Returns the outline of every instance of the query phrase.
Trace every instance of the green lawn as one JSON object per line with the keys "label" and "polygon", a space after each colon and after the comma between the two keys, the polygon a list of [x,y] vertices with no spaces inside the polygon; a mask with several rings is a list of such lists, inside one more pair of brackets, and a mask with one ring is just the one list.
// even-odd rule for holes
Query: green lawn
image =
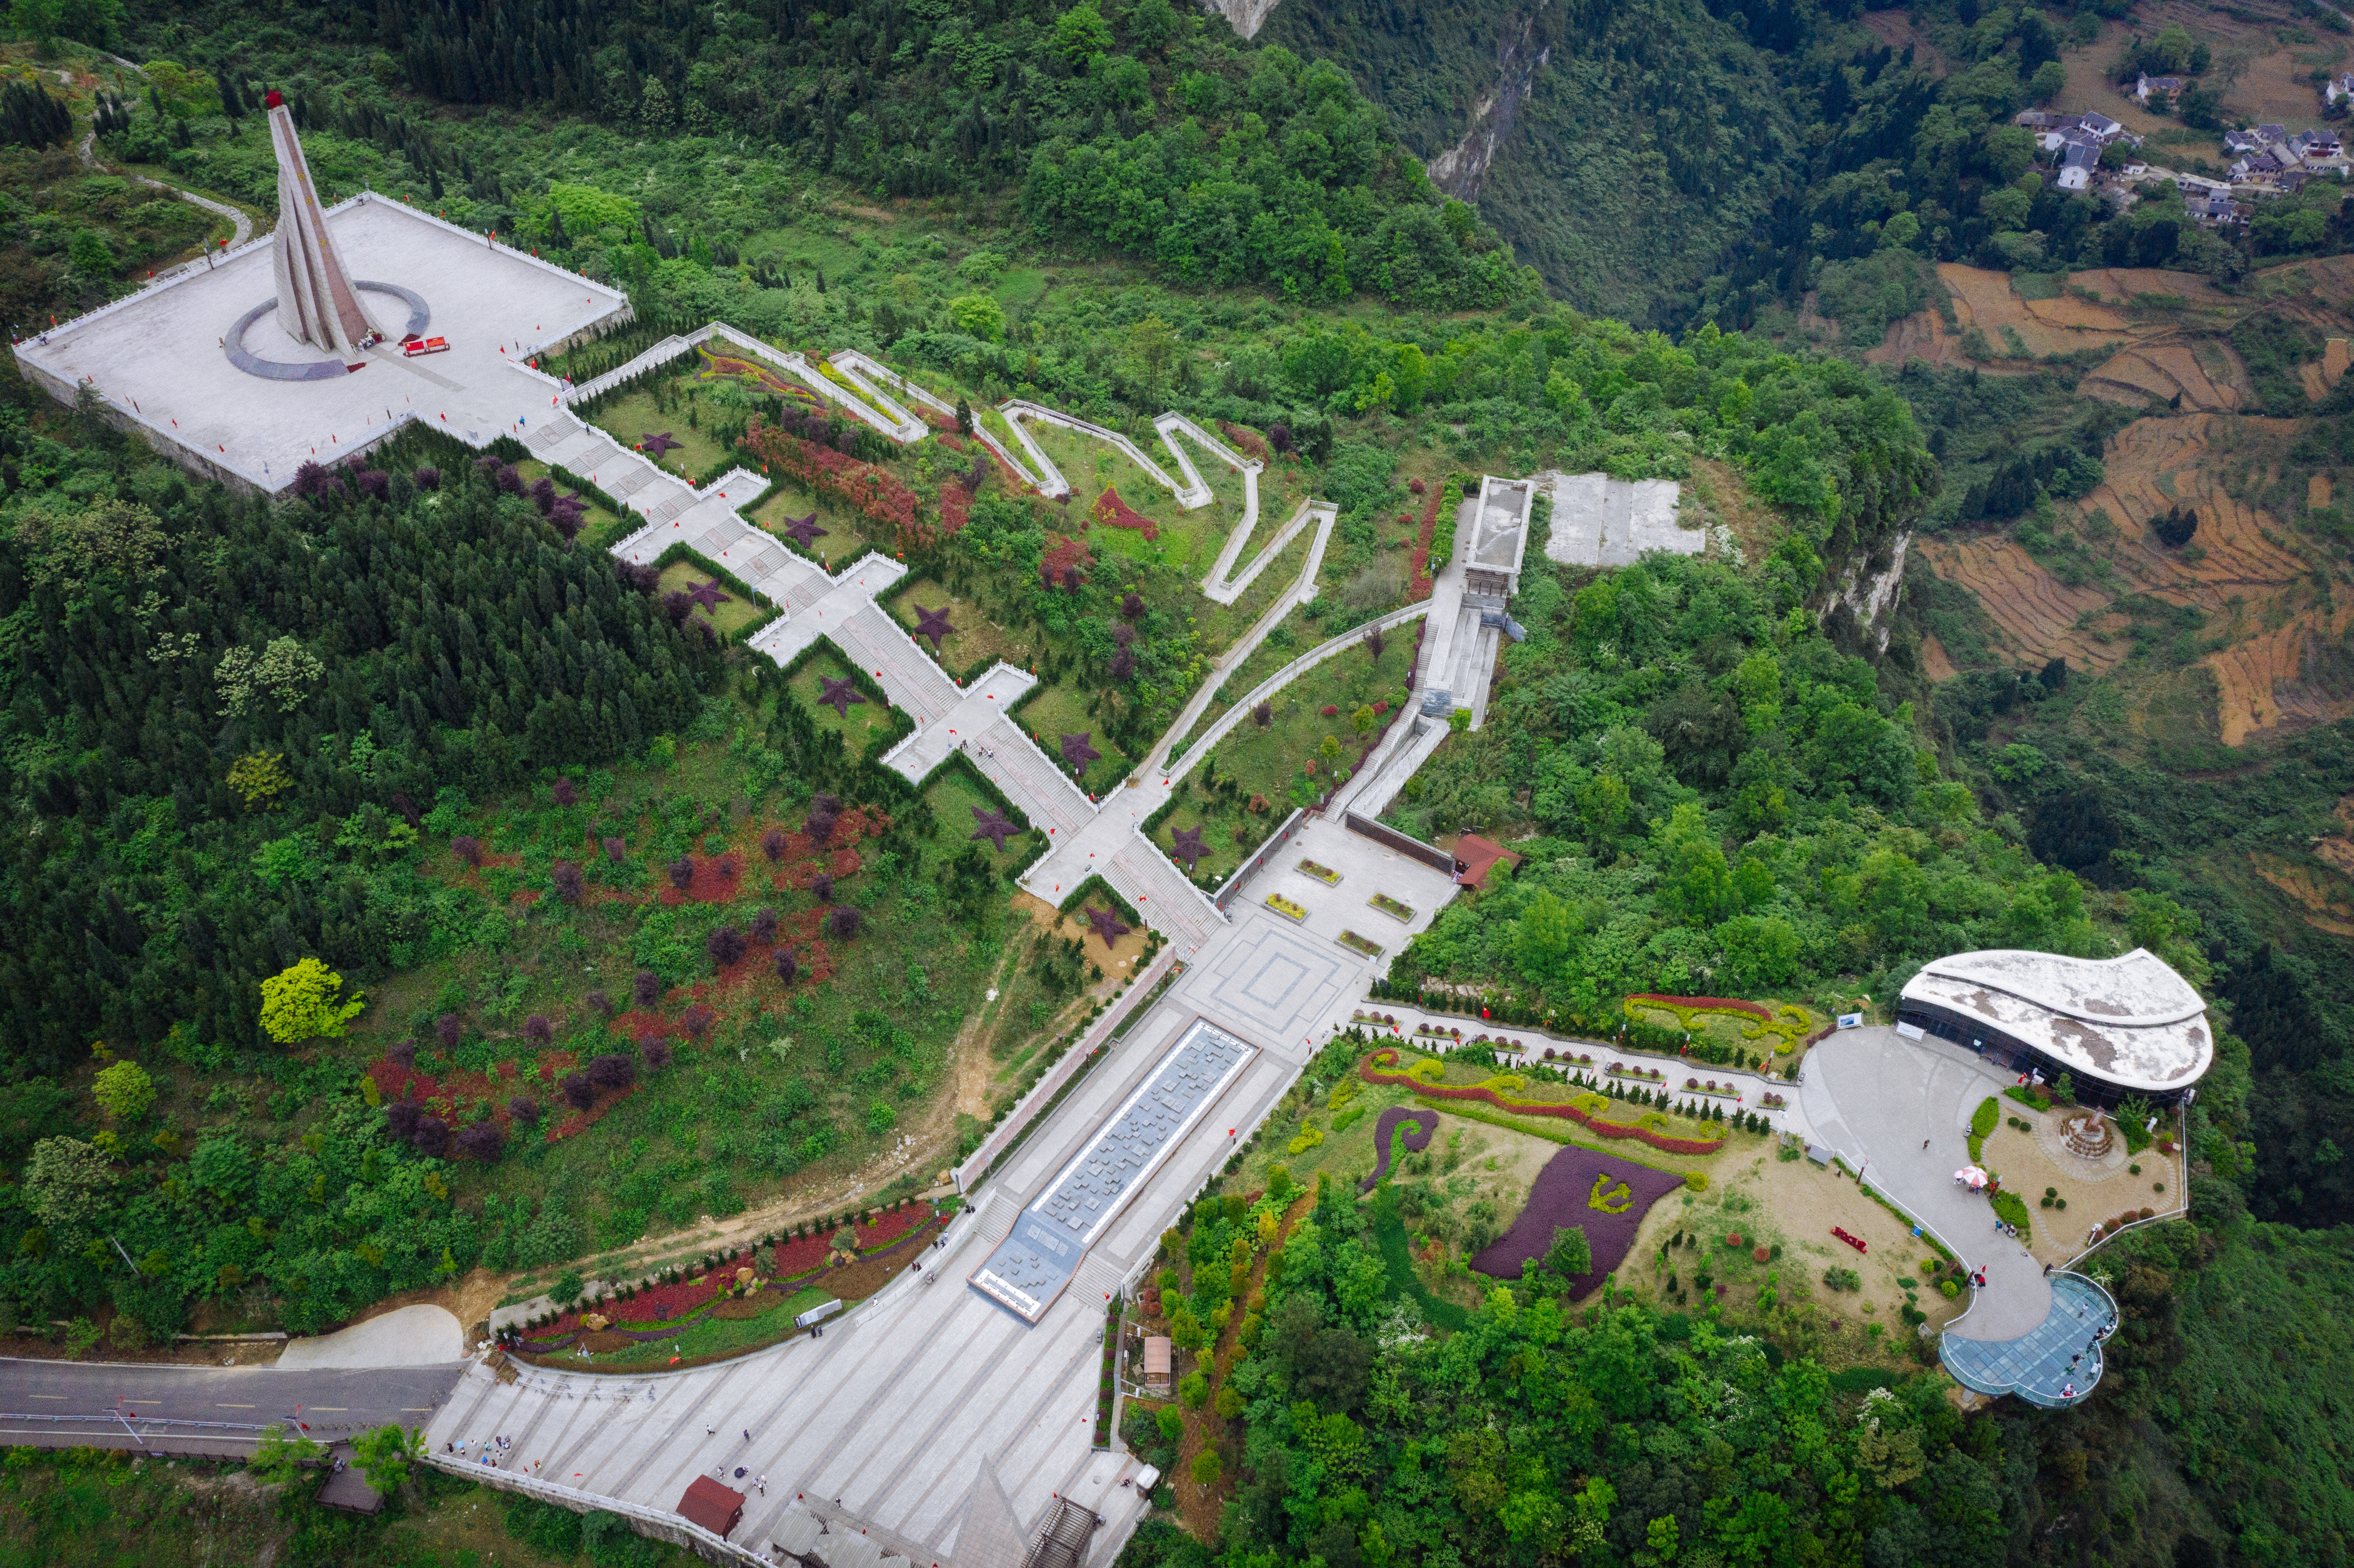
{"label": "green lawn", "polygon": [[816,513],[819,527],[825,531],[811,540],[810,549],[831,573],[840,571],[874,549],[888,553],[892,546],[887,538],[878,543],[866,520],[834,498],[816,496],[790,481],[780,481],[750,516],[754,524],[780,537],[789,520]]}
{"label": "green lawn", "polygon": [[[722,582],[719,588],[725,599],[713,609],[698,603],[689,615],[710,623],[724,639],[737,637],[766,619],[769,612]],[[658,583],[658,594],[687,590],[695,584],[710,580],[705,569],[689,561],[679,561],[663,569]]]}
{"label": "green lawn", "polygon": [[797,700],[812,714],[820,728],[841,733],[854,756],[885,743],[896,733],[887,709],[872,696],[861,692],[861,703],[850,705],[845,715],[838,714],[834,706],[819,703],[823,679],[843,679],[852,672],[829,645],[809,660],[790,679],[788,687]]}
{"label": "green lawn", "polygon": [[969,848],[978,848],[994,873],[1009,873],[1029,854],[1037,836],[1034,831],[1008,836],[1003,852],[995,851],[988,839],[973,839],[974,808],[996,809],[963,773],[951,769],[936,780],[924,794],[940,825],[926,856],[928,869],[961,855]]}
{"label": "green lawn", "polygon": [[[942,639],[937,659],[951,675],[960,675],[985,659],[1001,659],[1018,667],[1027,667],[1033,656],[1031,648],[995,623],[975,599],[957,596],[935,579],[926,576],[894,592],[888,602],[889,611],[912,633],[918,623],[917,606],[929,609],[948,608],[952,634]],[[918,646],[930,652],[933,645],[928,638],[917,639]]]}
{"label": "green lawn", "polygon": [[[1031,422],[1028,431],[1070,482],[1076,493],[1067,508],[1073,527],[1088,516],[1106,487],[1113,486],[1129,507],[1158,524],[1158,537],[1149,543],[1142,532],[1090,523],[1086,535],[1097,553],[1161,559],[1199,577],[1205,573],[1243,514],[1245,491],[1242,475],[1188,445],[1188,452],[1216,497],[1209,505],[1189,511],[1178,507],[1174,495],[1108,443],[1040,422]],[[1150,429],[1135,443],[1174,478],[1183,477]]]}
{"label": "green lawn", "polygon": [[611,435],[625,447],[635,449],[650,434],[667,433],[678,444],[657,459],[650,452],[641,453],[666,471],[684,478],[700,479],[724,466],[727,454],[707,430],[722,414],[701,387],[688,378],[667,382],[667,411],[658,404],[655,392],[642,386],[599,408],[588,417],[590,422]]}
{"label": "green lawn", "polygon": [[1086,734],[1100,757],[1088,767],[1080,787],[1098,796],[1131,771],[1132,760],[1112,742],[1100,721],[1087,712],[1084,696],[1062,686],[1049,686],[1020,710],[1019,720],[1050,758],[1059,763],[1061,734]]}
{"label": "green lawn", "polygon": [[1044,294],[1048,286],[1044,270],[1039,267],[1014,267],[1001,275],[993,290],[994,296],[1003,304],[1023,308],[1036,303]]}
{"label": "green lawn", "polygon": [[[1244,793],[1258,792],[1275,800],[1310,777],[1304,770],[1309,761],[1317,763],[1316,779],[1329,779],[1331,763],[1320,752],[1328,735],[1341,741],[1341,767],[1352,768],[1370,735],[1355,731],[1351,717],[1360,707],[1386,700],[1393,716],[1407,700],[1406,676],[1413,652],[1412,628],[1385,633],[1384,652],[1377,660],[1361,647],[1344,648],[1278,691],[1268,702],[1272,722],[1264,727],[1246,716],[1218,745],[1214,753],[1217,774],[1233,777]],[[1335,715],[1323,715],[1326,705],[1340,709]],[[1247,695],[1246,687],[1234,694]]]}

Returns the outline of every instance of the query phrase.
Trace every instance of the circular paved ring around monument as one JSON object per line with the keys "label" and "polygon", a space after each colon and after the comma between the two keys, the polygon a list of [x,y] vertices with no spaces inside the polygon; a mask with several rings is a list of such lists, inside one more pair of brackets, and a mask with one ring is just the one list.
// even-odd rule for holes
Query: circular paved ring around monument
{"label": "circular paved ring around monument", "polygon": [[1987,1199],[1953,1181],[1953,1171],[1967,1161],[1967,1139],[1976,1108],[2012,1081],[1967,1049],[1933,1036],[1916,1043],[1884,1026],[1839,1030],[1808,1052],[1799,1096],[1808,1126],[1876,1191],[1953,1250],[1967,1269],[1985,1275],[1987,1285],[1972,1289],[1969,1309],[1947,1325],[1941,1340],[1941,1360],[1961,1383],[1988,1395],[2010,1392],[2048,1409],[2080,1403],[2099,1380],[2104,1361],[2101,1344],[2117,1319],[2114,1303],[2097,1284],[2062,1269],[2048,1276],[2019,1241],[1997,1232]]}
{"label": "circular paved ring around monument", "polygon": [[[339,359],[298,363],[264,360],[243,348],[244,334],[261,317],[277,307],[275,296],[252,309],[239,319],[225,340],[225,354],[239,370],[263,378],[290,381],[325,379],[350,374],[347,366]],[[353,288],[393,295],[408,306],[408,315],[403,333],[404,337],[421,335],[430,321],[430,308],[421,295],[402,286],[382,281],[353,280]]]}

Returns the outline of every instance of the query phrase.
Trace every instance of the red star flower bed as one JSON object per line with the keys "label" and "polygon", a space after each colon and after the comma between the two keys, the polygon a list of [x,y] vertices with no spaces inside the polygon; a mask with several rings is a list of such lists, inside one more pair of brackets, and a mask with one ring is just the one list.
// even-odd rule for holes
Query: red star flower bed
{"label": "red star flower bed", "polygon": [[1615,1156],[1572,1146],[1562,1150],[1541,1169],[1522,1210],[1503,1235],[1470,1260],[1470,1268],[1498,1279],[1520,1279],[1525,1259],[1542,1259],[1552,1247],[1554,1227],[1575,1225],[1583,1227],[1591,1250],[1592,1271],[1571,1278],[1572,1292],[1582,1296],[1623,1263],[1644,1216],[1657,1202],[1684,1186],[1681,1177]]}
{"label": "red star flower bed", "polygon": [[1090,513],[1095,521],[1107,526],[1141,532],[1148,542],[1156,541],[1160,531],[1156,523],[1133,510],[1117,493],[1116,487],[1107,487],[1093,506]]}

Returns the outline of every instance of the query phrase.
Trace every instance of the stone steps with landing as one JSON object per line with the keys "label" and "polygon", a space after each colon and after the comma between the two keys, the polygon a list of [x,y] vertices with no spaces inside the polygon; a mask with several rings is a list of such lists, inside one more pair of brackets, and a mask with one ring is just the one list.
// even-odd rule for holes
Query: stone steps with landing
{"label": "stone steps with landing", "polygon": [[1161,931],[1188,955],[1198,951],[1226,922],[1209,897],[1199,890],[1150,840],[1133,834],[1114,853],[1105,871],[1106,880],[1132,903],[1148,924]]}
{"label": "stone steps with landing", "polygon": [[1092,803],[1010,715],[1002,715],[976,737],[976,763],[1027,815],[1034,827],[1050,830],[1050,842],[1077,832],[1094,818]]}
{"label": "stone steps with landing", "polygon": [[835,634],[837,642],[880,683],[894,705],[912,712],[922,726],[942,717],[957,706],[962,694],[953,682],[917,647],[896,620],[879,605],[872,602],[845,620]]}
{"label": "stone steps with landing", "polygon": [[964,747],[970,756],[970,746],[1037,682],[1035,677],[1001,661],[963,690],[954,708],[902,742],[883,760],[911,781],[920,781],[953,752]]}

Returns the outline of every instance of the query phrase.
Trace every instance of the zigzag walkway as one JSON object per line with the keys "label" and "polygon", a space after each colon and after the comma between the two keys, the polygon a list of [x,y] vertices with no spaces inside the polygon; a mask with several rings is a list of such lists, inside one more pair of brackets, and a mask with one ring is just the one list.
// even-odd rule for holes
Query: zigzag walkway
{"label": "zigzag walkway", "polygon": [[[968,687],[960,686],[875,599],[905,576],[906,566],[872,553],[833,576],[740,515],[767,486],[759,476],[737,468],[700,492],[562,408],[525,437],[535,457],[580,475],[646,522],[612,548],[624,560],[648,563],[679,542],[730,572],[784,613],[752,636],[748,646],[782,665],[823,636],[881,685],[888,702],[914,716],[917,730],[883,760],[917,782],[960,747],[1051,842],[1051,852],[1034,865],[1024,885],[1045,897],[1099,874],[1151,924],[1191,953],[1226,926],[1225,916],[1139,829],[1148,797],[1121,790],[1103,811],[1016,721],[1009,711],[1035,678],[1002,662]],[[1038,478],[985,429],[976,436],[1026,482],[1051,495],[1071,489],[1023,426],[1033,418],[1111,443],[1189,509],[1212,503],[1215,495],[1179,439],[1191,441],[1245,477],[1246,509],[1203,590],[1216,602],[1232,603],[1310,522],[1319,530],[1296,588],[1310,595],[1336,514],[1331,505],[1309,501],[1241,573],[1228,576],[1257,525],[1258,462],[1245,459],[1182,415],[1164,413],[1154,425],[1181,477],[1173,476],[1119,431],[1015,399],[1002,409]],[[954,412],[939,397],[856,350],[833,355],[830,378],[798,354],[781,354],[716,323],[656,347],[566,398],[577,402],[718,336],[786,371],[897,442],[922,439],[930,428],[884,388],[943,413]],[[1274,609],[1245,641],[1254,644],[1289,605]]]}

